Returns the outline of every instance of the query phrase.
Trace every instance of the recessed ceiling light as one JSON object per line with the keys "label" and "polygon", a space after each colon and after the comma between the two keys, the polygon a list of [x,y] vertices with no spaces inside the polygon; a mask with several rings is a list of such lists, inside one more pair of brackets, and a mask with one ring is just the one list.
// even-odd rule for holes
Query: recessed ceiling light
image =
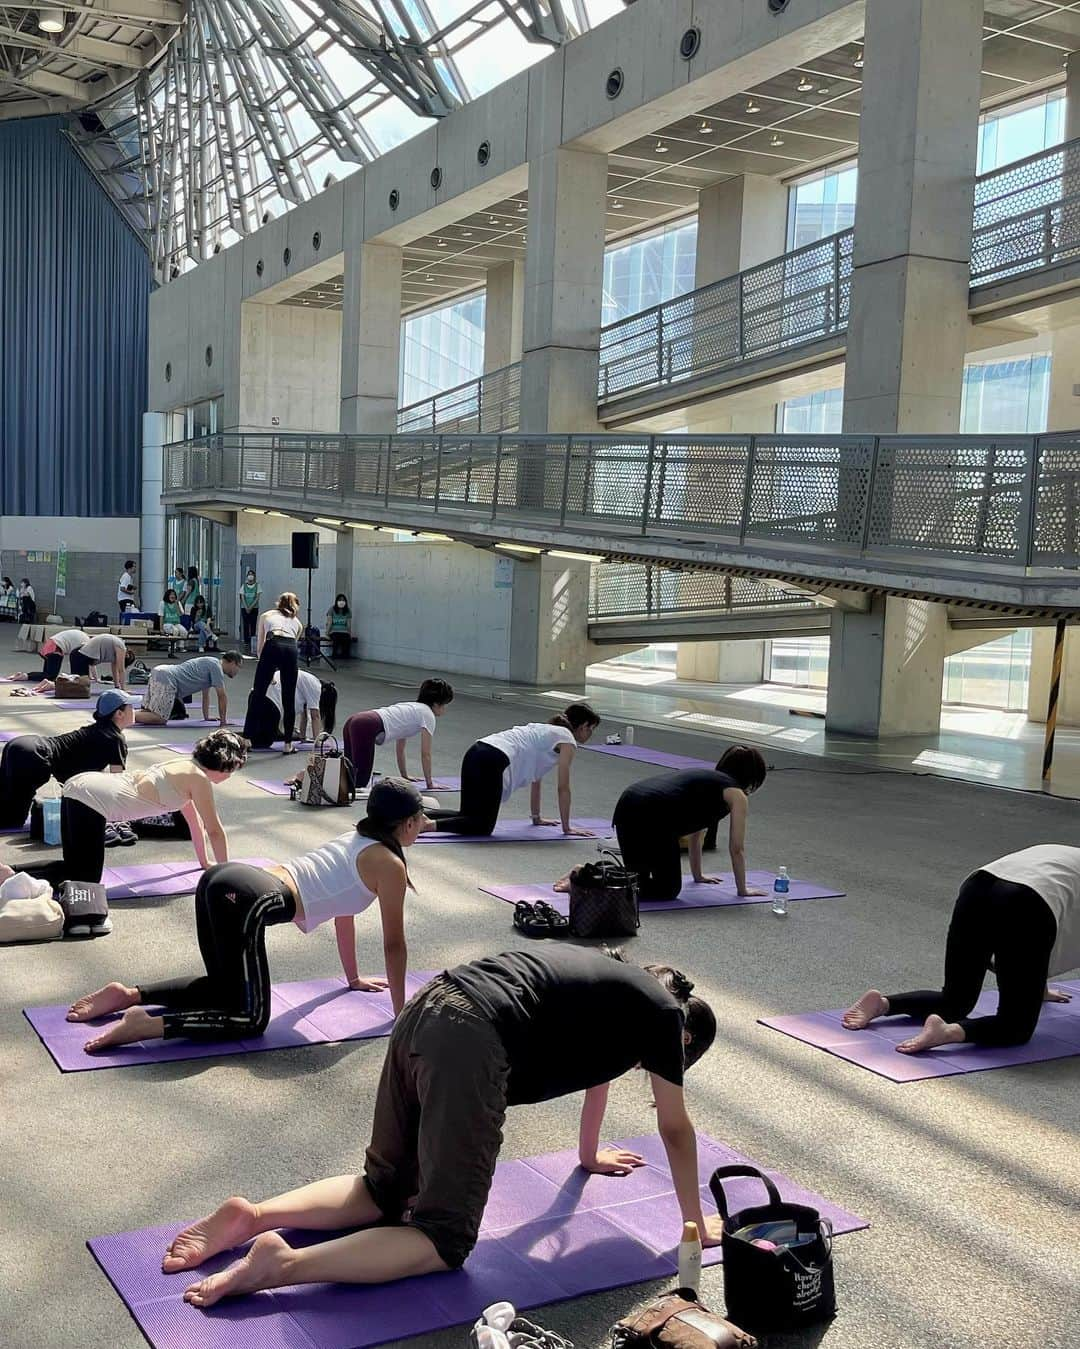
{"label": "recessed ceiling light", "polygon": [[804,73],[800,78],[797,86],[797,91],[802,93],[809,92],[813,89],[813,85],[810,79]]}
{"label": "recessed ceiling light", "polygon": [[447,249],[447,244],[444,239],[437,239],[436,244],[437,248],[442,249]]}
{"label": "recessed ceiling light", "polygon": [[748,114],[754,114],[761,111],[761,106],[752,96],[746,104],[745,111]]}
{"label": "recessed ceiling light", "polygon": [[712,125],[703,119],[698,129],[698,133],[702,135],[709,135],[713,134],[714,129]]}
{"label": "recessed ceiling light", "polygon": [[517,208],[518,214],[523,214],[527,212],[527,204],[524,202],[519,202]]}
{"label": "recessed ceiling light", "polygon": [[473,237],[473,232],[470,230],[466,230],[462,231],[462,238],[469,238]]}
{"label": "recessed ceiling light", "polygon": [[852,64],[855,69],[864,69],[864,52],[862,48],[859,48]]}
{"label": "recessed ceiling light", "polygon": [[612,204],[612,209],[617,211],[623,209],[623,203],[618,200],[614,200]]}
{"label": "recessed ceiling light", "polygon": [[778,147],[784,145],[784,138],[777,133],[774,133],[770,140],[769,144],[773,147]]}
{"label": "recessed ceiling light", "polygon": [[58,9],[44,9],[39,11],[37,25],[40,30],[51,33],[62,33],[65,26],[65,17],[63,11]]}
{"label": "recessed ceiling light", "polygon": [[661,140],[657,140],[655,147],[655,153],[663,155],[668,153],[668,146]]}

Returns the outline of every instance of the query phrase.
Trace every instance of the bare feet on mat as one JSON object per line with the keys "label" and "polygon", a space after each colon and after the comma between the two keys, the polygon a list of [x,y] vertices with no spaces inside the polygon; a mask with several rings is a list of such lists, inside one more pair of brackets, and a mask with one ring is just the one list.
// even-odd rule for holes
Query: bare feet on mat
{"label": "bare feet on mat", "polygon": [[15,874],[14,869],[7,865],[0,862],[0,884],[11,876]]}
{"label": "bare feet on mat", "polygon": [[897,1051],[906,1054],[913,1054],[951,1043],[963,1043],[966,1038],[962,1029],[958,1024],[945,1022],[939,1015],[931,1014],[918,1034],[897,1045]]}
{"label": "bare feet on mat", "polygon": [[245,1198],[234,1196],[225,1201],[209,1216],[187,1227],[174,1238],[167,1249],[162,1265],[163,1272],[172,1273],[196,1267],[218,1253],[235,1248],[250,1240],[257,1226],[258,1209]]}
{"label": "bare feet on mat", "polygon": [[66,1019],[71,1022],[80,1022],[87,1021],[127,1009],[136,1005],[139,1000],[138,990],[130,988],[118,982],[113,982],[91,994],[76,1000],[69,1008]]}
{"label": "bare feet on mat", "polygon": [[865,1028],[872,1020],[888,1014],[889,1010],[888,1000],[877,990],[869,990],[852,1005],[843,1015],[842,1023],[845,1028],[851,1030],[859,1030]]}
{"label": "bare feet on mat", "polygon": [[220,1273],[212,1275],[185,1290],[184,1300],[197,1307],[208,1308],[224,1298],[255,1292],[262,1289],[282,1286],[289,1278],[288,1271],[294,1251],[277,1232],[268,1232],[258,1236],[245,1256]]}
{"label": "bare feet on mat", "polygon": [[114,1047],[150,1039],[163,1038],[163,1022],[161,1016],[151,1016],[142,1006],[132,1006],[125,1011],[119,1020],[112,1023],[98,1035],[85,1043],[84,1052],[91,1054]]}

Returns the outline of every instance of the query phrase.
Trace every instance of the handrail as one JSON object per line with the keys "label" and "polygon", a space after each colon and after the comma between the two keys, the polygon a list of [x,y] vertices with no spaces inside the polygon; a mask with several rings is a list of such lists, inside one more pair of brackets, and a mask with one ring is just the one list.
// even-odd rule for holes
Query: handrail
{"label": "handrail", "polygon": [[397,409],[396,431],[404,434],[429,431],[493,433],[516,430],[518,425],[520,402],[520,363],[513,363]]}
{"label": "handrail", "polygon": [[1080,432],[1040,436],[853,436],[495,435],[351,436],[236,433],[171,444],[165,448],[164,498],[212,499],[216,491],[337,516],[404,509],[446,517],[443,528],[537,523],[617,539],[624,552],[635,536],[679,542],[694,539],[807,548],[846,558],[922,557],[1021,569],[1033,566],[1071,571],[1062,584],[1080,585]]}

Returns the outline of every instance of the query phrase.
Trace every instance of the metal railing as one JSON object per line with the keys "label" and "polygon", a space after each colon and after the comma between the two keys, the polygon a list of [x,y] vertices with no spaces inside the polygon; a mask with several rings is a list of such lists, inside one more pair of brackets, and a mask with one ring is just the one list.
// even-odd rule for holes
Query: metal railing
{"label": "metal railing", "polygon": [[980,176],[976,181],[971,260],[971,285],[985,285],[1080,256],[1080,141],[1074,140]]}
{"label": "metal railing", "polygon": [[700,571],[678,570],[650,564],[630,563],[601,564],[591,567],[589,613],[590,620],[664,617],[668,618],[707,613],[733,614],[774,609],[814,608],[815,598],[786,592],[757,579]]}
{"label": "metal railing", "polygon": [[601,333],[598,400],[601,404],[621,396],[682,381],[702,373],[720,371],[758,357],[773,354],[845,331],[848,320],[854,230],[849,229],[604,327]]}
{"label": "metal railing", "polygon": [[491,434],[517,430],[519,423],[521,366],[517,363],[486,374],[476,379],[399,409],[397,415],[396,429],[399,434],[441,433],[446,434]]}
{"label": "metal railing", "polygon": [[385,517],[444,519],[439,527],[468,535],[472,521],[574,529],[625,550],[639,537],[685,543],[687,539],[753,546],[775,543],[850,557],[932,557],[1024,567],[1076,568],[1080,561],[1080,432],[1041,436],[531,436],[527,435],[390,437],[223,435],[166,446],[164,496],[213,499],[214,493],[363,522],[367,510]]}

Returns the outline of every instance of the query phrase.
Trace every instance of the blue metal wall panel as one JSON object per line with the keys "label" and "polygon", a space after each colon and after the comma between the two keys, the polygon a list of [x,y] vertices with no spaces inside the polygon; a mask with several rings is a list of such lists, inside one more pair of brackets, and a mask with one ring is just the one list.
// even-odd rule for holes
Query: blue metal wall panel
{"label": "blue metal wall panel", "polygon": [[0,122],[0,515],[134,516],[140,511],[141,415],[146,408],[148,299],[151,281],[147,255],[61,133],[59,118]]}

